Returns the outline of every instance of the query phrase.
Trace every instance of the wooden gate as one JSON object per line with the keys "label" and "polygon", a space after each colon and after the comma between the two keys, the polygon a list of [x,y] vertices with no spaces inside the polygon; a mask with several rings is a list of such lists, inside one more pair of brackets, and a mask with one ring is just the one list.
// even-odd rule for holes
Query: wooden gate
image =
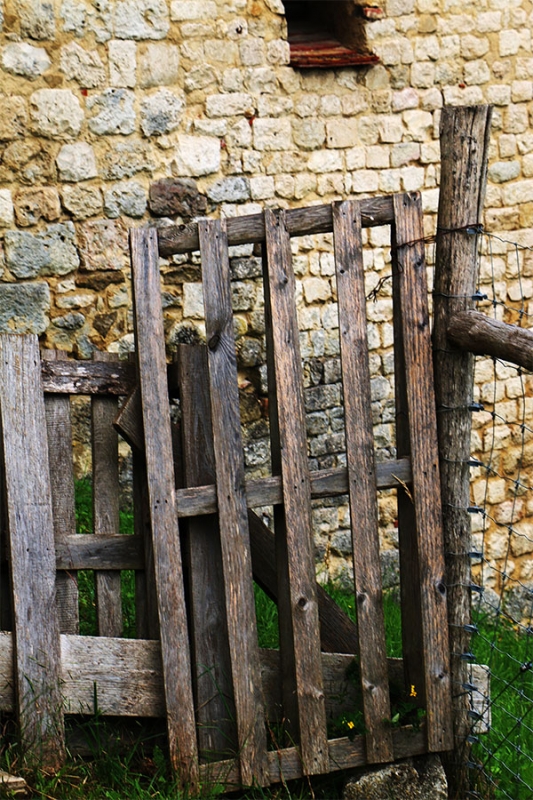
{"label": "wooden gate", "polygon": [[[101,715],[166,718],[170,762],[185,784],[220,780],[227,786],[261,784],[453,748],[453,737],[437,441],[421,205],[416,193],[262,214],[223,221],[202,220],[185,228],[137,229],[130,232],[137,362],[75,362],[50,354],[41,362],[35,336],[0,336],[0,406],[5,494],[4,529],[9,553],[10,585],[1,585],[0,710],[16,710],[25,749],[53,766],[64,759],[64,714],[93,714],[96,695]],[[308,466],[303,383],[290,237],[331,232],[334,239],[347,467],[310,472]],[[272,473],[263,479],[245,480],[233,323],[228,245],[254,242],[262,245]],[[397,460],[375,464],[362,247],[362,227],[391,226],[393,284]],[[312,498],[344,495],[350,503],[357,623],[351,623],[316,583],[311,508]],[[158,257],[200,250],[207,347],[180,346],[177,362],[167,367]],[[379,550],[377,491],[397,488],[404,660],[396,664],[386,656]],[[69,394],[92,395],[94,534],[75,533]],[[356,659],[366,735],[328,740],[327,720],[347,666]],[[133,448],[135,535],[126,537],[118,532],[117,429]],[[398,670],[427,713],[421,730],[391,727],[389,679]],[[280,652],[258,648],[253,589],[254,578],[278,602]],[[95,570],[99,637],[78,636],[76,570]],[[137,639],[121,639],[120,570],[136,569]],[[273,505],[275,535],[265,527],[253,509]],[[171,423],[169,397],[180,397],[180,428]],[[283,720],[283,738],[273,741],[274,720]]]}

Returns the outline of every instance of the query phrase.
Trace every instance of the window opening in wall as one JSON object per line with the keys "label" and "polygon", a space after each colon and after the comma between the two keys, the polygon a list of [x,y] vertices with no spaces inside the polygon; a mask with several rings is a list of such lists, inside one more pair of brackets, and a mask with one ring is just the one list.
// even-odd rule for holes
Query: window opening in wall
{"label": "window opening in wall", "polygon": [[290,47],[290,65],[299,68],[327,68],[373,64],[379,61],[378,57],[371,52],[367,44],[365,32],[365,7],[351,0],[284,0],[288,30],[288,39]]}

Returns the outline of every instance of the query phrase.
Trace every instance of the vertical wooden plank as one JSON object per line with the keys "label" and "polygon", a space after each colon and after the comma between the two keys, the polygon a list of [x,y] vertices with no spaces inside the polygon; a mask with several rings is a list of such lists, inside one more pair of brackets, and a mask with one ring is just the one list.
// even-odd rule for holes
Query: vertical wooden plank
{"label": "vertical wooden plank", "polygon": [[15,630],[15,683],[20,733],[24,749],[40,766],[59,767],[64,759],[64,725],[62,705],[59,627],[55,597],[55,556],[53,522],[44,400],[41,381],[41,366],[37,336],[1,335],[0,340],[0,408],[13,602]]}
{"label": "vertical wooden plank", "polygon": [[[56,541],[62,537],[76,533],[75,499],[72,451],[72,436],[70,402],[70,395],[45,394],[45,403],[50,469],[51,492],[55,537]],[[78,585],[76,571],[58,571],[56,575],[56,595],[60,632],[75,634],[79,632]],[[61,351],[50,350],[42,352],[42,360],[66,360],[67,354]]]}
{"label": "vertical wooden plank", "polygon": [[[444,107],[440,125],[441,173],[435,261],[433,342],[437,407],[446,411],[438,414],[438,428],[446,569],[449,589],[448,612],[452,678],[453,687],[469,682],[469,662],[461,656],[471,649],[471,636],[466,627],[471,621],[471,598],[469,586],[471,582],[471,519],[467,509],[470,503],[470,474],[471,410],[474,392],[474,360],[472,354],[451,344],[447,334],[449,320],[455,313],[472,309],[478,273],[478,235],[464,229],[482,222],[490,139],[492,106]],[[470,745],[467,738],[472,724],[468,695],[454,690],[453,702],[455,746],[449,757],[450,795],[464,795],[469,779],[468,761]]]}
{"label": "vertical wooden plank", "polygon": [[[235,713],[231,677],[231,664],[225,620],[225,598],[219,525],[217,515],[209,515],[187,520],[183,546],[184,557],[188,567],[189,590],[188,605],[195,670],[195,700],[198,716],[200,754],[211,760],[237,752]],[[184,486],[189,487],[215,483],[214,457],[208,377],[207,349],[203,346],[180,345],[178,349],[178,375],[181,403],[181,422]]]}
{"label": "vertical wooden plank", "polygon": [[394,195],[397,272],[395,277],[401,302],[401,319],[405,364],[406,393],[412,466],[420,585],[420,595],[427,718],[428,750],[433,751],[449,750],[453,745],[453,737],[445,575],[436,416],[424,249],[424,234],[420,196],[416,194]]}
{"label": "vertical wooden plank", "polygon": [[266,209],[265,214],[266,249],[268,265],[265,292],[265,302],[269,309],[270,331],[277,397],[277,419],[284,504],[284,528],[276,530],[276,548],[284,711],[297,730],[304,772],[309,775],[326,772],[329,768],[316,585],[311,510],[310,482],[308,469],[302,370],[295,296],[295,282],[291,259],[290,241],[283,211],[277,215]]}
{"label": "vertical wooden plank", "polygon": [[368,354],[367,323],[360,207],[358,203],[348,201],[332,206],[337,288],[345,421],[346,447],[353,554],[354,580],[357,603],[361,683],[366,733],[366,751],[369,762],[393,761],[392,738],[390,724],[390,709],[385,631],[383,614],[374,440],[371,412],[371,390]]}
{"label": "vertical wooden plank", "polygon": [[240,423],[229,265],[225,227],[220,221],[200,220],[198,224],[201,254],[210,388],[210,395],[222,555],[226,603],[226,614],[236,717],[241,779],[244,785],[268,782],[264,712],[261,694],[261,683],[254,601],[251,558],[244,480],[244,470]]}
{"label": "vertical wooden plank", "polygon": [[[119,500],[118,437],[113,425],[118,409],[118,399],[113,396],[98,395],[91,397],[92,444],[93,502],[93,526],[95,535],[119,534]],[[96,604],[98,632],[100,636],[121,637],[123,628],[120,572],[115,570],[97,570],[95,574]],[[114,361],[117,357],[111,353],[94,352],[93,361]]]}
{"label": "vertical wooden plank", "polygon": [[182,566],[175,496],[171,424],[170,418],[157,240],[156,229],[131,229],[130,237],[138,368],[142,404],[149,507],[153,546],[154,572],[157,595],[170,758],[172,767],[182,782],[195,787],[198,775],[198,759]]}
{"label": "vertical wooden plank", "polygon": [[[417,529],[415,508],[413,496],[401,487],[397,489],[397,501],[402,629],[402,650],[405,686],[408,693],[413,685],[417,694],[414,702],[421,708],[426,708],[425,677],[425,665],[420,656],[423,651],[423,629],[420,596],[420,572],[417,542]],[[395,417],[397,458],[410,457],[411,451],[408,406],[407,399],[400,286],[398,278],[399,272],[396,243],[396,232],[394,224],[391,231],[393,286],[394,370],[395,368]]]}

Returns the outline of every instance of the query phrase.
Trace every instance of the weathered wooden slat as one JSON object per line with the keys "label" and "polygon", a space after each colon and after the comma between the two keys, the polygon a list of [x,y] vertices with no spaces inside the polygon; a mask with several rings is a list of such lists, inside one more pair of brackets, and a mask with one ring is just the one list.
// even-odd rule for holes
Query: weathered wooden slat
{"label": "weathered wooden slat", "polygon": [[242,785],[250,785],[253,781],[263,785],[266,780],[266,738],[263,718],[250,546],[245,491],[237,377],[227,240],[223,222],[205,220],[198,223],[201,250],[211,406],[219,520],[226,603],[225,609],[231,664]]}
{"label": "weathered wooden slat", "polygon": [[55,592],[54,532],[44,400],[41,381],[39,348],[37,336],[2,334],[0,338],[0,409],[7,522],[16,646],[14,679],[19,730],[24,750],[42,766],[59,767],[64,758],[64,724],[62,712],[59,631]]}
{"label": "weathered wooden slat", "polygon": [[[352,740],[345,737],[328,741],[328,773],[361,767],[367,764],[363,736],[357,736]],[[269,771],[270,783],[278,783],[303,777],[304,773],[299,748],[291,747],[269,752]],[[425,734],[424,730],[414,731],[410,728],[403,728],[392,733],[394,759],[399,760],[426,753]],[[219,782],[224,784],[228,791],[233,787],[238,788],[238,772],[232,760],[202,767],[201,774],[204,781],[215,783]]]}
{"label": "weathered wooden slat", "polygon": [[[94,535],[119,535],[119,509],[118,436],[112,425],[118,410],[118,398],[111,396],[92,396],[91,401],[93,494],[93,515]],[[123,628],[122,614],[121,581],[120,573],[99,568],[95,575],[95,592],[97,624],[99,636],[121,637]],[[116,362],[116,357],[109,353],[95,352],[93,356],[94,361],[100,363]]]}
{"label": "weathered wooden slat", "polygon": [[130,242],[134,299],[138,370],[144,419],[144,435],[149,505],[159,620],[170,760],[173,769],[184,783],[195,786],[197,781],[198,759],[192,688],[192,682],[179,534],[175,501],[174,473],[161,296],[156,234],[154,230],[131,229]]}
{"label": "weathered wooden slat", "polygon": [[134,522],[134,534],[142,543],[144,556],[142,566],[137,569],[135,577],[135,603],[137,636],[146,638],[159,639],[160,635],[156,584],[154,566],[154,557],[150,521],[150,506],[148,492],[148,485],[144,452],[142,453],[133,448],[132,455]]}
{"label": "weathered wooden slat", "polygon": [[475,354],[492,356],[518,365],[529,371],[533,370],[533,331],[511,325],[489,317],[485,314],[471,310],[456,313],[450,317],[447,329],[448,340],[465,350]]}
{"label": "weathered wooden slat", "polygon": [[141,537],[136,535],[110,535],[102,534],[97,537],[91,534],[64,535],[60,540],[56,540],[56,569],[69,571],[82,569],[103,570],[116,570],[143,569],[144,563],[143,541]]}
{"label": "weathered wooden slat", "polygon": [[41,366],[43,390],[48,393],[81,394],[100,394],[126,395],[134,388],[136,381],[135,366],[129,363],[116,361],[112,363],[68,360],[44,360]]}
{"label": "weathered wooden slat", "polygon": [[[288,210],[286,214],[286,226],[290,236],[296,236],[310,234],[327,233],[332,231],[332,221],[331,206],[324,205]],[[158,229],[159,251],[161,256],[167,256],[199,250],[199,238],[198,227],[200,223],[193,223],[181,227],[170,226]],[[228,219],[227,224],[228,245],[263,242],[265,238],[265,229],[263,213]],[[393,221],[392,200],[390,196],[364,199],[361,203],[362,224],[366,227],[386,225]]]}
{"label": "weathered wooden slat", "polygon": [[[67,395],[45,395],[45,405],[50,465],[50,478],[55,540],[60,541],[66,536],[76,534],[74,479],[72,451],[72,435],[70,399]],[[72,568],[64,568],[56,573],[56,597],[60,632],[75,634],[79,632],[78,586],[76,571]],[[44,351],[40,358],[51,361],[60,360],[67,355],[61,351]]]}
{"label": "weathered wooden slat", "polygon": [[279,620],[284,713],[291,730],[296,734],[305,774],[325,773],[328,759],[325,709],[320,654],[320,639],[311,512],[311,492],[308,465],[302,371],[295,294],[295,280],[292,268],[289,233],[283,211],[278,216],[266,209],[265,214],[266,249],[268,268],[265,278],[265,304],[268,309],[270,345],[273,363],[276,392],[277,412],[271,419],[271,426],[279,443],[279,454],[272,452],[280,464],[273,463],[273,471],[281,470],[283,498],[283,526],[277,521],[276,538]]}
{"label": "weathered wooden slat", "polygon": [[[178,515],[182,517],[213,513],[217,510],[216,492],[215,485],[177,490],[177,501]],[[246,504],[250,508],[283,503],[281,479],[278,475],[266,478],[246,481]],[[314,498],[348,494],[348,480],[346,468],[342,467],[329,470],[310,472],[311,496]],[[402,458],[395,461],[378,463],[376,467],[377,489],[397,488],[403,484],[411,484],[411,467],[409,458]]]}
{"label": "weathered wooden slat", "polygon": [[[219,526],[216,514],[188,519],[183,538],[183,550],[188,569],[188,606],[195,677],[195,695],[200,755],[212,761],[238,751],[231,674],[231,663],[225,619],[225,596]],[[215,479],[213,443],[208,377],[207,349],[203,346],[179,345],[177,357],[181,403],[181,424],[184,484],[188,486],[202,485]]]}
{"label": "weathered wooden slat", "polygon": [[[408,490],[402,486],[397,492],[397,505],[399,548],[401,613],[402,621],[402,648],[405,676],[405,688],[410,694],[410,687],[414,686],[417,693],[415,702],[419,707],[424,709],[426,705],[424,663],[420,656],[423,651],[423,629],[419,588],[420,584],[416,518],[412,487]],[[393,228],[391,239],[391,250],[393,281],[393,319],[394,341],[395,397],[396,448],[398,457],[410,457],[411,449],[405,371],[405,356],[403,340],[401,293],[397,276],[399,272],[395,233]]]}
{"label": "weathered wooden slat", "polygon": [[383,613],[373,426],[369,410],[371,406],[371,387],[368,354],[367,323],[360,209],[359,203],[347,201],[333,206],[333,224],[337,287],[348,479],[352,537],[354,580],[357,603],[361,684],[366,732],[367,759],[371,762],[390,762],[393,756],[391,730],[387,722],[391,717],[387,676],[386,645]]}
{"label": "weathered wooden slat", "polygon": [[[152,718],[163,718],[165,713],[160,643],[154,640],[124,639],[105,639],[101,637],[83,637],[75,635],[61,635],[61,661],[63,684],[63,709],[66,714],[94,715],[95,695],[99,713],[105,716],[128,716]],[[327,717],[331,720],[352,709],[357,701],[358,691],[351,680],[346,677],[347,670],[353,665],[353,656],[346,654],[322,654],[322,664],[326,694]],[[281,701],[279,651],[260,649],[259,654],[266,717],[273,722],[279,719]],[[0,712],[12,712],[14,707],[13,668],[13,634],[0,631]],[[397,659],[388,659],[390,681],[397,683],[401,680],[402,662]]]}
{"label": "weathered wooden slat", "polygon": [[401,312],[405,367],[407,407],[408,411],[415,505],[420,583],[420,598],[422,622],[425,674],[428,745],[429,751],[443,751],[453,748],[453,737],[444,555],[443,542],[436,413],[434,394],[433,371],[423,238],[424,234],[421,202],[419,194],[394,195],[394,202],[398,289],[401,299]]}

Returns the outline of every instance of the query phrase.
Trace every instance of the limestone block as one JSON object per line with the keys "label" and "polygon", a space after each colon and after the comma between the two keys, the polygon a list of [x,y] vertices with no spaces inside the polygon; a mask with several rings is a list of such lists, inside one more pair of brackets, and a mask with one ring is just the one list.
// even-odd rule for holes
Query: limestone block
{"label": "limestone block", "polygon": [[248,282],[236,281],[232,283],[232,304],[235,311],[250,311],[255,307],[257,298],[257,288],[255,284]]}
{"label": "limestone block", "polygon": [[7,189],[0,189],[0,227],[12,227],[14,220],[14,209],[11,191]]}
{"label": "limestone block", "polygon": [[57,155],[56,162],[59,173],[60,180],[64,181],[77,182],[90,179],[97,176],[96,158],[92,146],[85,142],[80,141],[73,144],[68,144],[63,146]]}
{"label": "limestone block", "polygon": [[184,21],[205,19],[209,20],[217,18],[218,14],[217,4],[212,0],[172,0],[170,10],[171,20],[179,22]]}
{"label": "limestone block", "polygon": [[413,161],[416,161],[420,159],[421,147],[419,143],[413,142],[406,142],[402,143],[394,144],[391,151],[391,167],[401,167]]}
{"label": "limestone block", "polygon": [[139,59],[139,85],[144,88],[169,85],[177,82],[179,67],[179,48],[175,45],[159,43],[151,43],[146,46]]}
{"label": "limestone block", "polygon": [[366,149],[363,147],[355,147],[345,151],[346,170],[364,169],[366,165]]}
{"label": "limestone block", "polygon": [[510,104],[505,111],[504,116],[503,128],[505,133],[513,133],[515,134],[527,132],[529,126],[529,122],[527,106],[522,104]]}
{"label": "limestone block", "polygon": [[85,323],[85,316],[80,312],[70,312],[64,315],[56,317],[51,321],[53,325],[62,329],[70,331],[82,328]]}
{"label": "limestone block", "polygon": [[70,90],[52,89],[42,89],[33,93],[30,98],[30,112],[33,131],[38,135],[48,138],[61,139],[73,138],[79,134],[84,117],[84,113],[77,98]]}
{"label": "limestone block", "polygon": [[47,283],[43,282],[17,284],[0,284],[0,332],[17,333],[24,334],[29,333],[40,334],[45,331],[49,323],[48,314],[50,307],[50,291]]}
{"label": "limestone block", "polygon": [[399,91],[393,93],[392,100],[392,110],[397,112],[409,109],[417,108],[419,104],[419,93],[411,87],[407,87]]}
{"label": "limestone block", "polygon": [[466,83],[470,85],[479,85],[487,83],[491,80],[491,74],[488,64],[483,60],[473,60],[465,64],[464,71],[464,78]]}
{"label": "limestone block", "polygon": [[402,187],[404,191],[408,192],[421,190],[424,186],[424,182],[425,172],[423,168],[412,166],[405,166],[400,169]]}
{"label": "limestone block", "polygon": [[45,49],[32,46],[26,43],[19,42],[7,44],[2,50],[2,66],[5,71],[15,75],[20,75],[30,80],[34,80],[44,73],[51,65],[51,61]]}
{"label": "limestone block", "polygon": [[257,67],[248,69],[245,71],[245,85],[247,89],[255,95],[263,93],[274,93],[278,90],[279,84],[276,72],[270,67]]}
{"label": "limestone block", "polygon": [[26,102],[23,97],[15,96],[9,97],[0,97],[0,141],[10,141],[23,136],[26,128],[28,117]]}
{"label": "limestone block", "polygon": [[293,109],[293,102],[291,98],[282,96],[262,95],[257,99],[257,105],[258,115],[262,117],[276,117],[285,116],[291,113]]}
{"label": "limestone block", "polygon": [[210,200],[215,203],[230,202],[241,202],[250,198],[250,191],[248,179],[241,177],[230,177],[219,180],[207,189],[207,194]]}
{"label": "limestone block", "polygon": [[107,88],[101,94],[88,98],[87,107],[95,113],[88,123],[89,127],[92,132],[99,135],[112,134],[131,134],[135,129],[136,117],[134,107],[135,96],[132,92],[122,88]]}
{"label": "limestone block", "polygon": [[107,217],[111,218],[115,218],[121,215],[137,218],[142,217],[146,211],[147,203],[146,191],[142,185],[136,181],[126,181],[114,185],[108,190],[104,192],[104,211]]}
{"label": "limestone block", "polygon": [[352,173],[352,190],[355,192],[370,192],[377,191],[379,182],[377,172],[373,170],[358,170]]}
{"label": "limestone block", "polygon": [[197,136],[182,134],[177,137],[177,143],[174,160],[172,164],[173,173],[179,176],[191,176],[196,177],[210,174],[216,172],[220,169],[220,142],[218,138],[203,136]]}
{"label": "limestone block", "polygon": [[216,81],[216,74],[214,68],[207,64],[199,64],[201,65],[196,65],[187,71],[184,82],[184,88],[186,92],[191,92],[200,89],[205,89]]}
{"label": "limestone block", "polygon": [[48,221],[54,221],[59,218],[61,209],[60,208],[59,197],[56,189],[52,187],[38,187],[40,188],[21,189],[17,192],[14,198],[14,206],[16,223],[21,227],[26,227],[37,224],[41,219]]}
{"label": "limestone block", "polygon": [[[440,54],[440,49],[439,38],[435,35],[425,35],[415,39],[414,53],[416,61],[425,61],[430,60],[434,61],[438,59]],[[449,54],[446,55],[450,58]]]}
{"label": "limestone block", "polygon": [[327,147],[336,148],[346,148],[355,146],[358,142],[358,128],[356,119],[347,118],[328,121],[326,125],[327,143]]}
{"label": "limestone block", "polygon": [[[383,115],[379,120],[378,124],[379,136],[382,143],[393,143],[400,142],[403,137],[403,130],[402,117],[395,115]],[[415,113],[425,113],[423,112],[412,112]],[[405,115],[410,112],[404,112]]]}
{"label": "limestone block", "polygon": [[63,30],[67,32],[73,32],[77,36],[81,38],[85,33],[87,29],[87,17],[88,19],[87,7],[79,0],[63,0],[59,12],[59,16],[63,21]]}
{"label": "limestone block", "polygon": [[115,6],[113,18],[115,37],[119,39],[131,39],[135,40],[156,39],[164,39],[170,28],[167,0],[118,0]]}
{"label": "limestone block", "polygon": [[227,137],[227,142],[228,146],[232,146],[240,148],[246,148],[251,146],[252,142],[252,131],[251,126],[248,120],[243,118],[238,121],[230,130]]}
{"label": "limestone block", "polygon": [[322,147],[324,143],[326,135],[324,122],[316,118],[295,119],[292,123],[292,133],[295,144],[306,150],[313,150]]}
{"label": "limestone block", "polygon": [[258,66],[264,64],[266,60],[265,44],[264,39],[256,37],[248,37],[239,43],[239,54],[242,65],[246,67]]}
{"label": "limestone block", "polygon": [[58,297],[56,301],[57,308],[63,308],[67,309],[76,308],[86,308],[92,305],[95,301],[95,297],[93,294],[85,293],[77,293],[73,295],[63,296]]}
{"label": "limestone block", "polygon": [[501,11],[493,11],[491,12],[482,12],[477,14],[476,30],[480,33],[499,32],[502,27],[502,15]]}
{"label": "limestone block", "polygon": [[64,275],[78,268],[79,260],[75,243],[75,229],[72,221],[48,226],[45,230],[34,234],[21,231],[6,231],[5,238],[6,264],[16,278],[33,278],[39,274],[54,275]]}
{"label": "limestone block", "polygon": [[513,103],[524,102],[530,102],[533,96],[533,85],[531,80],[524,81],[513,81],[511,85],[511,94]]}
{"label": "limestone block", "polygon": [[254,104],[252,96],[247,93],[234,93],[211,95],[206,98],[206,113],[208,117],[225,117],[246,114],[254,114]]}
{"label": "limestone block", "polygon": [[342,152],[331,150],[322,150],[313,152],[309,158],[308,167],[311,172],[318,173],[328,173],[342,170],[344,166]]}
{"label": "limestone block", "polygon": [[52,40],[55,35],[55,23],[54,4],[48,0],[18,0],[16,6],[20,21],[20,28],[22,35],[37,40]]}
{"label": "limestone block", "polygon": [[[303,118],[308,117],[314,117],[317,113],[319,105],[320,99],[318,95],[310,93],[307,93],[295,100],[294,108],[296,115]],[[356,113],[361,109],[357,107],[352,113]]]}
{"label": "limestone block", "polygon": [[[304,279],[302,283],[305,301],[310,304],[320,302],[325,302],[330,300],[332,295],[331,290],[331,286],[329,280],[316,277]],[[320,313],[317,321],[320,323]]]}
{"label": "limestone block", "polygon": [[275,189],[278,196],[288,199],[290,199],[294,196],[295,186],[295,181],[293,175],[284,175],[283,174],[275,176]]}
{"label": "limestone block", "polygon": [[433,117],[430,112],[419,110],[408,110],[402,113],[402,117],[407,129],[407,137],[411,140],[421,142],[430,137],[433,129]]}
{"label": "limestone block", "polygon": [[435,80],[435,65],[431,62],[423,62],[419,63],[414,63],[411,68],[411,83],[414,88],[428,89],[434,86]]}
{"label": "limestone block", "polygon": [[78,236],[81,264],[85,270],[122,270],[128,266],[128,239],[126,226],[119,220],[99,219],[89,221],[82,224],[79,229]]}
{"label": "limestone block", "polygon": [[489,49],[489,40],[485,37],[479,37],[472,34],[467,34],[461,37],[461,56],[467,60],[479,59],[487,53]]}
{"label": "limestone block", "polygon": [[130,177],[143,170],[152,171],[156,168],[149,146],[146,142],[137,140],[129,140],[127,141],[119,141],[108,150],[103,157],[102,162],[102,176],[107,180],[119,180]]}
{"label": "limestone block", "polygon": [[66,185],[61,192],[61,199],[63,207],[77,220],[82,220],[101,213],[103,206],[102,196],[100,189],[92,186],[82,185]]}
{"label": "limestone block", "polygon": [[509,104],[511,100],[511,90],[509,86],[504,84],[495,84],[487,87],[487,98],[490,103],[499,106],[505,106]]}
{"label": "limestone block", "polygon": [[411,14],[415,8],[415,0],[387,0],[386,5],[386,13],[388,17],[396,17]]}
{"label": "limestone block", "polygon": [[143,133],[147,136],[162,135],[170,132],[178,127],[185,104],[183,99],[175,93],[167,89],[161,89],[161,90],[144,98],[141,103],[141,126]]}
{"label": "limestone block", "polygon": [[520,161],[499,161],[491,164],[488,170],[488,175],[490,180],[497,183],[503,183],[518,177],[520,173]]}
{"label": "limestone block", "polygon": [[370,169],[387,169],[390,165],[390,153],[389,148],[377,145],[367,148],[366,159],[366,167]]}
{"label": "limestone block", "polygon": [[275,65],[288,65],[290,61],[290,49],[288,41],[279,39],[268,42],[266,54],[268,63]]}
{"label": "limestone block", "polygon": [[500,58],[517,54],[520,47],[520,39],[516,30],[514,29],[501,30],[499,34],[499,52]]}
{"label": "limestone block", "polygon": [[379,191],[386,193],[390,193],[399,192],[401,187],[400,176],[400,169],[390,169],[388,170],[381,170],[379,173]]}
{"label": "limestone block", "polygon": [[204,313],[203,292],[201,283],[184,283],[183,288],[183,314],[184,318],[204,319]]}
{"label": "limestone block", "polygon": [[75,42],[71,43],[61,48],[60,65],[61,71],[65,74],[68,79],[77,81],[83,87],[90,88],[94,88],[103,84],[105,80],[105,69],[100,57],[96,50],[89,52]]}
{"label": "limestone block", "polygon": [[287,119],[278,119],[256,118],[253,123],[253,139],[255,149],[262,151],[282,151],[292,149],[291,122]]}
{"label": "limestone block", "polygon": [[205,214],[207,206],[206,198],[198,190],[196,182],[190,179],[163,178],[151,184],[149,192],[149,200],[150,212],[156,216],[167,216],[171,217],[178,216],[187,221],[191,219]]}
{"label": "limestone block", "polygon": [[111,40],[108,45],[109,62],[110,86],[115,87],[133,88],[136,84],[136,57],[137,45],[132,41]]}

